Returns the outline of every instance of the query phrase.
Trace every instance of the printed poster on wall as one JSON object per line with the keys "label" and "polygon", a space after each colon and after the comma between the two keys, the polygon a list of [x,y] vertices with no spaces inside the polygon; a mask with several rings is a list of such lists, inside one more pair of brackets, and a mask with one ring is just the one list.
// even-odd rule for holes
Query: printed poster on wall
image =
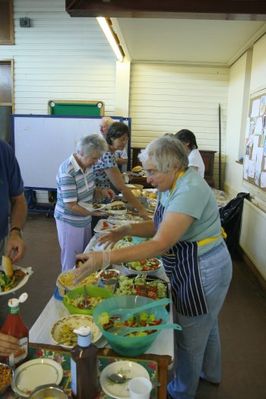
{"label": "printed poster on wall", "polygon": [[259,95],[252,96],[250,100],[249,113],[247,120],[246,132],[245,155],[244,159],[243,178],[263,190],[266,190],[266,89],[261,91]]}

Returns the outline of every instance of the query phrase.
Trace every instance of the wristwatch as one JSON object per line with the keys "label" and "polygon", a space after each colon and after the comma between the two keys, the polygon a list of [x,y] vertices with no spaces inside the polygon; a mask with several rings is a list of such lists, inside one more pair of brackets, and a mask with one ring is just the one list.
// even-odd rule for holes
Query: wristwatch
{"label": "wristwatch", "polygon": [[21,228],[14,226],[15,227],[11,227],[10,232],[11,233],[13,231],[17,231],[22,238],[22,234],[23,232]]}

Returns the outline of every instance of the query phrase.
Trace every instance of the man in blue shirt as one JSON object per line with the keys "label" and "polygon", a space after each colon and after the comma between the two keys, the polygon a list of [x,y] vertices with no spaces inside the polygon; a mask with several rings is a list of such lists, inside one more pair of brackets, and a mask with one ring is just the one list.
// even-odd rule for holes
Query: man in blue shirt
{"label": "man in blue shirt", "polygon": [[[0,261],[3,254],[11,258],[12,262],[15,262],[22,258],[25,250],[25,245],[22,236],[22,229],[26,219],[27,213],[27,206],[24,194],[24,190],[23,181],[21,177],[20,169],[13,150],[7,143],[0,139]],[[0,355],[6,355],[18,349],[17,340],[14,338],[1,333],[0,334]],[[8,218],[10,212],[10,228],[8,232]]]}

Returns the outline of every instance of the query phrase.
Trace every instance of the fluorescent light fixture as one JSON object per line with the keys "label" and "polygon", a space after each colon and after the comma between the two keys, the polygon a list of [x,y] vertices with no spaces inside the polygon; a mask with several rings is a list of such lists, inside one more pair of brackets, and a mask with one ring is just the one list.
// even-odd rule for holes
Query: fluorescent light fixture
{"label": "fluorescent light fixture", "polygon": [[104,33],[108,41],[116,56],[118,60],[118,61],[122,62],[124,57],[124,54],[119,42],[119,41],[116,35],[105,17],[96,17],[96,18]]}

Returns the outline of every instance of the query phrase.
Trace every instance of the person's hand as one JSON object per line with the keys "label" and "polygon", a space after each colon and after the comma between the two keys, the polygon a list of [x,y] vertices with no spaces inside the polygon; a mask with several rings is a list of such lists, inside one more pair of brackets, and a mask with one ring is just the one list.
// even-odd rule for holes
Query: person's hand
{"label": "person's hand", "polygon": [[0,356],[9,356],[10,354],[18,352],[20,349],[17,338],[1,333],[0,334]]}
{"label": "person's hand", "polygon": [[80,264],[79,268],[75,270],[74,275],[75,273],[75,283],[79,283],[81,281],[89,275],[99,269],[103,266],[109,265],[109,260],[110,258],[109,253],[104,251],[100,252],[96,251],[98,252],[91,252],[79,254],[76,256],[77,260],[82,262],[82,264]]}
{"label": "person's hand", "polygon": [[110,245],[111,245],[111,247],[118,241],[122,239],[124,236],[129,235],[130,235],[131,227],[131,225],[130,224],[127,224],[114,228],[107,232],[103,234],[99,237],[97,241],[101,244],[106,244],[106,247]]}
{"label": "person's hand", "polygon": [[14,230],[10,232],[7,242],[6,249],[6,256],[10,257],[13,263],[19,260],[23,257],[25,250],[25,244],[20,234],[20,233],[15,230]]}

